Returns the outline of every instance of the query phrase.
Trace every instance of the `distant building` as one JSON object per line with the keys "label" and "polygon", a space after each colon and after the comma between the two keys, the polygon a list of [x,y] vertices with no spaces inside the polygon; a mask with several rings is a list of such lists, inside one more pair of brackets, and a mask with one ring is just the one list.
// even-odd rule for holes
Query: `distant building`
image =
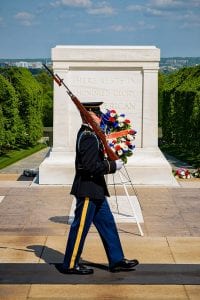
{"label": "distant building", "polygon": [[42,62],[36,61],[38,62],[29,63],[29,68],[40,69],[42,68]]}
{"label": "distant building", "polygon": [[17,62],[14,64],[18,67],[29,68],[29,63],[25,61],[19,61],[21,62]]}
{"label": "distant building", "polygon": [[10,65],[6,62],[0,62],[0,67],[6,67]]}

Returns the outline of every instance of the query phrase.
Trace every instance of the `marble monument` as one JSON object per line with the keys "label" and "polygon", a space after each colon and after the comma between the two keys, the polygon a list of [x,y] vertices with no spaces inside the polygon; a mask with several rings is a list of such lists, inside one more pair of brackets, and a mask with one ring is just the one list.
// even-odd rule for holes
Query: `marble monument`
{"label": "marble monument", "polygon": [[[158,147],[158,75],[160,56],[160,50],[154,46],[56,46],[52,51],[53,71],[61,77],[73,93],[82,102],[103,101],[102,110],[111,109],[115,109],[121,113],[125,113],[137,131],[136,142],[136,148],[133,156],[128,159],[127,169],[132,180],[133,184],[144,185],[160,185],[169,186],[178,185],[172,174],[171,167],[161,152]],[[55,184],[64,185],[71,184],[74,176],[74,169],[75,147],[76,135],[81,123],[79,112],[66,92],[65,88],[54,83],[54,113],[53,136],[53,146],[49,155],[42,163],[39,168],[39,184]]]}

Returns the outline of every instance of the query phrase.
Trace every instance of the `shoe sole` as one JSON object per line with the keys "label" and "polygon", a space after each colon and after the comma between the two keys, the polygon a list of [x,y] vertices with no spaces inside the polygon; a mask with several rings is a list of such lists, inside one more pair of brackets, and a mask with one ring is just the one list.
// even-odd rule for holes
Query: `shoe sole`
{"label": "shoe sole", "polygon": [[110,269],[110,272],[114,273],[119,272],[127,272],[136,270],[134,269],[139,263],[140,262],[136,262],[135,264],[130,267],[125,268],[127,267],[122,268],[124,267],[115,267],[114,269]]}

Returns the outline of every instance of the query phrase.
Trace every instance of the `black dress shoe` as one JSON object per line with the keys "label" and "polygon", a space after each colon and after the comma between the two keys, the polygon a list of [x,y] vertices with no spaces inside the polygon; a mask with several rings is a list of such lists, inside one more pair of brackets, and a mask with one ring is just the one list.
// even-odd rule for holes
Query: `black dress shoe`
{"label": "black dress shoe", "polygon": [[124,259],[122,260],[114,265],[115,266],[110,267],[110,272],[116,272],[125,271],[129,271],[134,270],[133,268],[137,265],[139,264],[138,260],[135,259],[133,260]]}
{"label": "black dress shoe", "polygon": [[73,268],[67,268],[62,265],[64,264],[55,264],[56,269],[61,273],[65,274],[69,274],[86,275],[93,274],[94,270],[90,268],[86,268],[85,266],[81,265],[77,265]]}

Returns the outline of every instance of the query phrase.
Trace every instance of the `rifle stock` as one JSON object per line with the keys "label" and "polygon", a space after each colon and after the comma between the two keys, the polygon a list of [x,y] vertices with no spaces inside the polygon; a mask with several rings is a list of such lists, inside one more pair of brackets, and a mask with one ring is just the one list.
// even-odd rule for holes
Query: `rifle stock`
{"label": "rifle stock", "polygon": [[66,88],[67,93],[70,97],[73,102],[84,117],[86,121],[92,128],[96,134],[100,139],[103,144],[105,151],[107,155],[110,160],[118,160],[119,158],[111,149],[108,145],[104,134],[98,124],[96,124],[92,117],[89,113],[81,103],[77,97],[72,93],[63,81],[58,75],[53,73],[44,63],[43,65],[45,68],[51,75],[55,81],[59,86],[63,86],[62,85]]}

